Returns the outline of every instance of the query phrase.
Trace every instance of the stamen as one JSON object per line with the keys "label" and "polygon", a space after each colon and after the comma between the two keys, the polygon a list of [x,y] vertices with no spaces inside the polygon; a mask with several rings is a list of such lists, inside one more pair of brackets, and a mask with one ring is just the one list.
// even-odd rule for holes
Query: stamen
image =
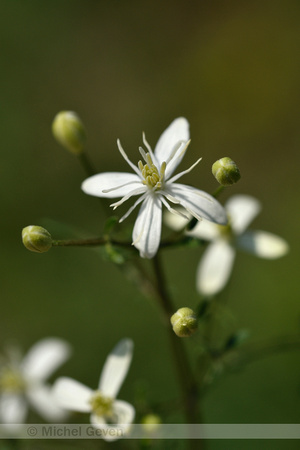
{"label": "stamen", "polygon": [[96,391],[92,397],[89,402],[91,406],[92,412],[98,416],[111,416],[113,413],[112,407],[113,405],[113,399],[104,396],[100,391]]}
{"label": "stamen", "polygon": [[130,166],[137,174],[140,178],[141,176],[141,175],[137,167],[131,162],[123,149],[119,139],[117,141],[118,148],[122,156],[125,160]]}
{"label": "stamen", "polygon": [[162,195],[160,199],[165,206],[172,214],[177,215],[184,218],[185,219],[189,220],[189,219],[186,215],[181,212],[177,210],[176,210],[169,205],[166,201]]}
{"label": "stamen", "polygon": [[154,166],[156,170],[157,170],[153,163],[153,162],[149,153],[147,153],[146,156],[146,161],[151,168],[153,167],[154,169]]}
{"label": "stamen", "polygon": [[128,211],[123,215],[119,221],[119,223],[123,222],[131,213],[145,198],[146,197],[146,193],[140,197],[134,204],[134,205],[130,207]]}
{"label": "stamen", "polygon": [[16,370],[9,367],[4,367],[0,374],[0,392],[15,393],[19,393],[25,390],[25,382],[23,379],[22,375],[16,371]]}
{"label": "stamen", "polygon": [[147,155],[143,148],[141,147],[139,147],[139,151],[143,158],[146,163],[147,163],[147,158],[146,154]]}
{"label": "stamen", "polygon": [[180,204],[180,201],[168,193],[166,192],[167,193],[162,192],[162,194],[164,194],[168,200],[175,204]]}
{"label": "stamen", "polygon": [[160,173],[160,177],[162,180],[165,174],[166,166],[166,162],[164,162],[161,164]]}
{"label": "stamen", "polygon": [[143,142],[145,146],[149,152],[153,161],[156,162],[155,156],[151,148],[151,147],[147,141],[145,135],[144,131],[142,135],[143,139]]}
{"label": "stamen", "polygon": [[113,211],[114,210],[119,206],[122,204],[131,197],[131,196],[140,194],[145,192],[145,188],[144,186],[141,188],[139,188],[130,192],[129,194],[125,195],[122,199],[117,202],[111,204],[110,206],[113,207]]}
{"label": "stamen", "polygon": [[174,183],[172,182],[176,181],[182,176],[188,173],[193,170],[193,169],[202,159],[203,158],[199,158],[190,168],[186,170],[181,172],[170,179],[167,181],[170,183]]}
{"label": "stamen", "polygon": [[185,141],[179,141],[174,147],[174,148],[171,154],[170,153],[170,157],[167,159],[166,164],[169,164],[170,162],[173,158],[181,146],[184,142]]}

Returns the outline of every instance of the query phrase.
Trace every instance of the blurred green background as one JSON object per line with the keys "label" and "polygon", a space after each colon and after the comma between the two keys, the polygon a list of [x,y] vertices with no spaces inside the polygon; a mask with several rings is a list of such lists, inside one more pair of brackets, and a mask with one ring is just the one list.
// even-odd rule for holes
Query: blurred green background
{"label": "blurred green background", "polygon": [[[145,385],[153,401],[175,398],[178,388],[165,331],[161,326],[157,308],[142,297],[114,265],[103,260],[96,251],[85,249],[57,248],[42,256],[24,250],[20,237],[22,228],[30,224],[47,224],[55,239],[55,229],[45,218],[72,225],[83,236],[101,235],[104,220],[97,199],[84,195],[79,188],[85,174],[76,159],[56,144],[51,134],[51,123],[56,113],[64,109],[77,111],[88,129],[88,151],[98,171],[129,170],[115,147],[119,137],[130,158],[137,161],[142,130],[153,147],[161,133],[175,117],[184,116],[190,121],[192,142],[180,170],[187,168],[201,155],[204,160],[183,181],[212,193],[217,185],[211,174],[211,164],[222,156],[230,156],[239,164],[242,180],[223,194],[221,201],[236,193],[250,194],[261,200],[264,208],[253,224],[253,228],[271,231],[287,239],[291,248],[289,255],[277,261],[265,261],[239,253],[230,285],[226,291],[227,305],[234,317],[236,327],[250,330],[252,342],[299,333],[299,217],[297,183],[299,179],[300,5],[299,0],[227,1],[190,1],[169,0],[145,2],[134,1],[58,0],[0,0],[1,92],[1,237],[1,347],[14,342],[26,350],[36,341],[47,336],[58,336],[70,341],[74,350],[73,358],[58,372],[95,387],[106,355],[121,337],[129,336],[135,341],[134,361],[119,397],[132,402],[139,385]],[[220,378],[202,401],[206,423],[298,423],[300,414],[299,350],[260,359],[240,372]],[[167,277],[177,306],[195,306],[199,299],[195,290],[195,271],[201,250],[164,251]],[[208,449],[252,448],[254,441],[210,441]],[[256,441],[256,448],[297,448],[297,441]],[[188,345],[197,346],[197,336]]]}

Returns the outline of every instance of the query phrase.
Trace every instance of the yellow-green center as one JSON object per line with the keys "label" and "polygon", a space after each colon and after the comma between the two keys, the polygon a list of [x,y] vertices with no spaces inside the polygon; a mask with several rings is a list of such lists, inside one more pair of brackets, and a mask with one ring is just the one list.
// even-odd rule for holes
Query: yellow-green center
{"label": "yellow-green center", "polygon": [[217,225],[218,229],[219,232],[221,236],[225,239],[231,240],[232,239],[234,234],[232,229],[230,219],[228,219],[228,221],[227,225]]}
{"label": "yellow-green center", "polygon": [[24,391],[25,389],[25,382],[23,378],[19,372],[8,367],[7,367],[0,371],[0,391],[3,392],[16,393],[20,393]]}
{"label": "yellow-green center", "polygon": [[113,413],[112,407],[113,403],[113,399],[104,396],[100,391],[96,391],[92,397],[89,402],[91,406],[92,412],[98,416],[111,416]]}
{"label": "yellow-green center", "polygon": [[146,162],[148,162],[144,165],[141,160],[138,162],[138,166],[142,174],[143,178],[144,178],[143,183],[144,184],[151,189],[160,189],[163,185],[164,176],[166,167],[166,163],[164,161],[161,166],[160,170],[159,172],[156,166],[155,166],[149,153],[147,153],[146,156]]}

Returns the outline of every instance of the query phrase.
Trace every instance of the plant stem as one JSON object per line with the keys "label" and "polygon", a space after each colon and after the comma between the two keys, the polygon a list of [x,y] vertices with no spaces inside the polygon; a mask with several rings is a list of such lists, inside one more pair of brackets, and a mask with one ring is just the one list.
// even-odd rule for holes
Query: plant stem
{"label": "plant stem", "polygon": [[91,176],[95,174],[96,172],[86,152],[82,152],[78,157],[81,164],[87,175],[87,176]]}
{"label": "plant stem", "polygon": [[[186,418],[189,424],[198,423],[200,422],[199,412],[197,415],[198,390],[184,345],[182,340],[175,335],[170,324],[170,317],[174,314],[175,310],[167,289],[164,274],[158,252],[153,259],[153,265],[157,283],[156,288],[159,302],[164,314],[166,328],[169,336],[170,344],[172,349],[173,357],[177,372],[181,389],[182,397]],[[203,448],[203,441],[197,441],[190,438],[189,443],[192,449],[198,449]]]}
{"label": "plant stem", "polygon": [[212,195],[214,198],[217,198],[220,194],[225,188],[225,186],[220,185],[215,191]]}

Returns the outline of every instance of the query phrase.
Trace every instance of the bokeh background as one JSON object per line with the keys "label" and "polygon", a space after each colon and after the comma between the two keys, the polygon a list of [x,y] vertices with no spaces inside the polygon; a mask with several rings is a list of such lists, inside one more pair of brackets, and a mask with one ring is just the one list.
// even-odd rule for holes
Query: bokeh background
{"label": "bokeh background", "polygon": [[[60,336],[73,344],[73,358],[57,373],[71,376],[95,388],[106,355],[121,337],[129,336],[135,341],[134,361],[119,397],[132,402],[139,391],[146,391],[152,402],[177,396],[178,387],[165,332],[161,325],[157,308],[142,296],[115,265],[104,260],[98,252],[89,249],[57,248],[42,256],[24,250],[20,237],[22,228],[30,224],[45,224],[55,238],[68,237],[68,229],[87,237],[102,234],[104,216],[97,200],[82,193],[79,186],[86,175],[77,160],[54,142],[50,125],[56,113],[64,109],[77,111],[88,129],[88,152],[98,170],[128,170],[117,150],[116,139],[120,138],[130,158],[135,161],[143,130],[153,147],[161,133],[175,117],[184,116],[190,121],[192,142],[182,166],[182,171],[202,155],[202,163],[183,180],[211,193],[217,186],[211,174],[211,164],[222,156],[231,156],[238,164],[242,174],[241,182],[223,194],[222,201],[235,193],[251,194],[261,200],[264,208],[253,224],[253,228],[271,231],[287,239],[291,248],[289,255],[277,261],[264,261],[240,253],[226,296],[226,305],[233,317],[236,328],[250,330],[250,342],[299,333],[299,154],[300,4],[298,0],[210,1],[155,0],[151,2],[78,0],[0,0],[1,68],[0,74],[1,142],[1,305],[0,328],[1,347],[14,343],[25,351],[36,341],[47,336]],[[300,414],[299,350],[265,357],[236,373],[220,377],[203,399],[204,418],[207,423],[298,423]],[[195,271],[200,255],[199,249],[164,251],[167,278],[177,306],[194,306],[200,301],[195,289]],[[210,441],[208,449],[241,448],[298,448],[295,441]],[[196,335],[189,345],[193,348],[197,342]]]}

